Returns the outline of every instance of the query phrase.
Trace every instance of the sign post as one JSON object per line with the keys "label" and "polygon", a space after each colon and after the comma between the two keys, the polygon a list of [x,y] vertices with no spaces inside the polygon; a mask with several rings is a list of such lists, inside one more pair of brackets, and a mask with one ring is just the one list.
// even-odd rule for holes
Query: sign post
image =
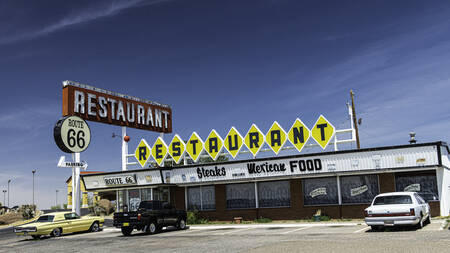
{"label": "sign post", "polygon": [[[54,138],[57,145],[63,152],[72,153],[72,156],[75,166],[64,166],[67,167],[72,167],[72,211],[80,215],[80,198],[81,194],[80,187],[80,169],[81,165],[80,152],[86,150],[90,143],[91,135],[90,129],[87,123],[79,117],[76,116],[62,117],[56,124],[54,128]],[[58,164],[65,164],[62,158]]]}

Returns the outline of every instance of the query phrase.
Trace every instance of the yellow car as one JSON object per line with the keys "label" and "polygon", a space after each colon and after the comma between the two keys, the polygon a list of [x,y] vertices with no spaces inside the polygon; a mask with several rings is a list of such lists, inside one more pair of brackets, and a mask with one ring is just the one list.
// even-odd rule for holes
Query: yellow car
{"label": "yellow car", "polygon": [[38,239],[42,236],[47,236],[58,237],[63,234],[78,232],[83,231],[87,231],[98,232],[103,226],[104,220],[105,219],[97,216],[85,217],[79,217],[76,213],[72,212],[54,212],[56,213],[51,213],[40,216],[37,220],[31,223],[20,226],[14,227],[14,232],[18,235],[31,236],[35,239]]}

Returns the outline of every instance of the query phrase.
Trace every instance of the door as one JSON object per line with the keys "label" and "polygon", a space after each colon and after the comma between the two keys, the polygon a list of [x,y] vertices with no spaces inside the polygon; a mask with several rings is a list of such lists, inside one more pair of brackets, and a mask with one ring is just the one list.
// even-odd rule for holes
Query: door
{"label": "door", "polygon": [[165,224],[168,225],[175,225],[177,222],[177,216],[176,209],[171,206],[168,202],[164,202],[166,203],[163,203],[164,221]]}

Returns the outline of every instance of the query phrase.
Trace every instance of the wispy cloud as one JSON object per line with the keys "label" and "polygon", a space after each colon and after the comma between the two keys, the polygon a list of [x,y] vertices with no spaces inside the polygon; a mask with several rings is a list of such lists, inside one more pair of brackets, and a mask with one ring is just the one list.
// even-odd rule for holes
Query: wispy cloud
{"label": "wispy cloud", "polygon": [[116,0],[118,1],[113,1],[105,5],[97,6],[88,10],[79,10],[54,23],[47,25],[35,30],[9,36],[3,36],[0,40],[0,45],[10,44],[18,41],[34,39],[43,36],[59,31],[71,26],[90,22],[102,18],[114,16],[127,9],[151,5],[171,1],[173,0]]}

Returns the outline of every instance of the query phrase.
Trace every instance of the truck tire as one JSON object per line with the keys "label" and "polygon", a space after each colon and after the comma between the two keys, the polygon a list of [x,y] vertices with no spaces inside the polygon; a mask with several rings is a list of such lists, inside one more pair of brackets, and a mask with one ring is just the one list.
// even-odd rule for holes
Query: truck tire
{"label": "truck tire", "polygon": [[180,218],[177,223],[177,229],[182,230],[186,229],[186,220],[184,218]]}
{"label": "truck tire", "polygon": [[158,232],[158,227],[154,221],[151,221],[149,224],[144,227],[144,232],[147,234],[154,234]]}
{"label": "truck tire", "polygon": [[122,226],[121,231],[124,236],[130,236],[133,230],[133,228],[131,227],[123,227]]}

